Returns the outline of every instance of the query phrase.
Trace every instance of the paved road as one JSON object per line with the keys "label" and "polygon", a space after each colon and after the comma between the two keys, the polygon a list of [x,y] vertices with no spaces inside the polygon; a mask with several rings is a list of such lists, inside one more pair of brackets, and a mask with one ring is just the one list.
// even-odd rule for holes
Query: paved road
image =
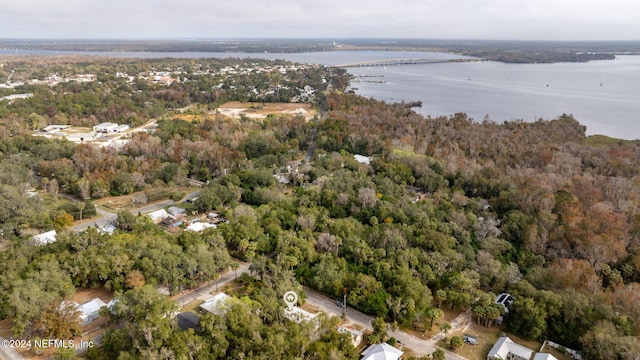
{"label": "paved road", "polygon": [[[21,360],[25,359],[14,349],[9,347],[2,346],[1,348],[0,346],[0,359],[9,360]],[[1,337],[0,338],[0,342],[4,341],[5,339]]]}
{"label": "paved road", "polygon": [[217,282],[217,286],[215,281],[211,281],[195,290],[179,295],[173,297],[172,299],[177,302],[180,307],[184,306],[196,300],[206,300],[212,297],[211,292],[216,291],[216,288],[221,288],[228,283],[236,279],[236,271],[238,277],[243,273],[249,273],[249,269],[250,263],[244,263],[234,259],[236,261],[240,264],[239,268],[235,271],[231,270],[222,275]]}
{"label": "paved road", "polygon": [[[182,307],[196,300],[205,300],[212,297],[211,293],[216,289],[216,283],[212,281],[196,289],[183,294],[177,295],[172,298],[180,307]],[[234,259],[236,261],[240,264],[239,268],[236,270],[230,270],[223,274],[218,281],[217,287],[220,288],[226,284],[236,279],[236,272],[238,277],[243,273],[249,273],[249,263],[244,263]],[[92,338],[93,344],[94,346],[98,346],[102,344],[103,333],[101,333]],[[77,348],[75,352],[77,356],[84,353],[87,349]],[[23,360],[22,356],[17,358],[9,358],[6,360]]]}
{"label": "paved road", "polygon": [[[418,356],[426,356],[432,354],[438,347],[434,344],[438,341],[434,339],[422,339],[400,330],[391,330],[387,331],[389,335],[394,337],[401,342],[406,347],[410,349]],[[342,307],[337,306],[335,300],[327,297],[315,291],[305,287],[304,290],[307,297],[307,302],[316,307],[321,311],[325,313],[337,316],[342,316]],[[347,307],[347,319],[353,323],[372,331],[371,321],[373,317]],[[451,360],[466,360],[466,358],[451,352],[445,350],[445,358]]]}
{"label": "paved road", "polygon": [[[117,214],[102,209],[96,206],[96,211],[100,217],[91,220],[79,222],[75,225],[71,227],[71,230],[78,232],[83,231],[89,227],[97,227],[97,225],[101,225],[109,223],[114,223],[117,216]],[[144,214],[158,210],[174,204],[175,202],[171,200],[166,200],[157,202],[130,210],[132,214],[137,215],[140,213]],[[196,191],[185,195],[184,200],[192,199],[200,195],[202,191]]]}

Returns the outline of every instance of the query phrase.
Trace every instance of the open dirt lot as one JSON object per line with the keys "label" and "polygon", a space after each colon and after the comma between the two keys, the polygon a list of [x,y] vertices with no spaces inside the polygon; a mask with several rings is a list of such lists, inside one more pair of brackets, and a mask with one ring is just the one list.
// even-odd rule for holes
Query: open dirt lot
{"label": "open dirt lot", "polygon": [[218,113],[233,118],[239,118],[241,114],[252,119],[263,119],[272,114],[275,115],[280,114],[301,115],[307,120],[311,119],[318,114],[311,105],[299,103],[260,103],[238,102],[230,102],[224,104],[214,111]]}

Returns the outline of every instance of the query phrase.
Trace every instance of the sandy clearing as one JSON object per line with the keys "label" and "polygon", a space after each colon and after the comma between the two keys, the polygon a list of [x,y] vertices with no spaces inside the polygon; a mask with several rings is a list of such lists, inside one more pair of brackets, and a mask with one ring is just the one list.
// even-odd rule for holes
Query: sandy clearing
{"label": "sandy clearing", "polygon": [[311,105],[299,103],[258,103],[236,102],[230,102],[222,105],[214,111],[230,118],[238,118],[242,115],[252,119],[265,119],[268,115],[275,114],[280,114],[301,115],[307,120],[313,118],[317,113]]}

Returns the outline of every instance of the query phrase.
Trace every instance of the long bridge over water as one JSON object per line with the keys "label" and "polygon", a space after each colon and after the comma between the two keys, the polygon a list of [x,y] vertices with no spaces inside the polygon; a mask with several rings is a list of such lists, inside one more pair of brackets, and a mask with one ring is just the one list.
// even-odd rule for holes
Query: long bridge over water
{"label": "long bridge over water", "polygon": [[351,67],[360,67],[383,66],[406,65],[409,64],[423,64],[440,63],[455,62],[470,61],[466,59],[444,59],[422,58],[399,58],[397,59],[389,59],[370,61],[362,62],[358,62],[346,64],[336,65],[336,67],[340,67],[344,68]]}

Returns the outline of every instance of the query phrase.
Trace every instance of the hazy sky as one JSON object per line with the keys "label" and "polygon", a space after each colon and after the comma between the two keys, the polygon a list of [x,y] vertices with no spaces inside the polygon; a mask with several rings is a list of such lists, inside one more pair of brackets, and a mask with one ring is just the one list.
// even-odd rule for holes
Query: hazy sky
{"label": "hazy sky", "polygon": [[535,40],[640,40],[640,0],[268,0],[0,0],[0,38],[299,38],[347,38],[351,37],[386,38],[510,39]]}

